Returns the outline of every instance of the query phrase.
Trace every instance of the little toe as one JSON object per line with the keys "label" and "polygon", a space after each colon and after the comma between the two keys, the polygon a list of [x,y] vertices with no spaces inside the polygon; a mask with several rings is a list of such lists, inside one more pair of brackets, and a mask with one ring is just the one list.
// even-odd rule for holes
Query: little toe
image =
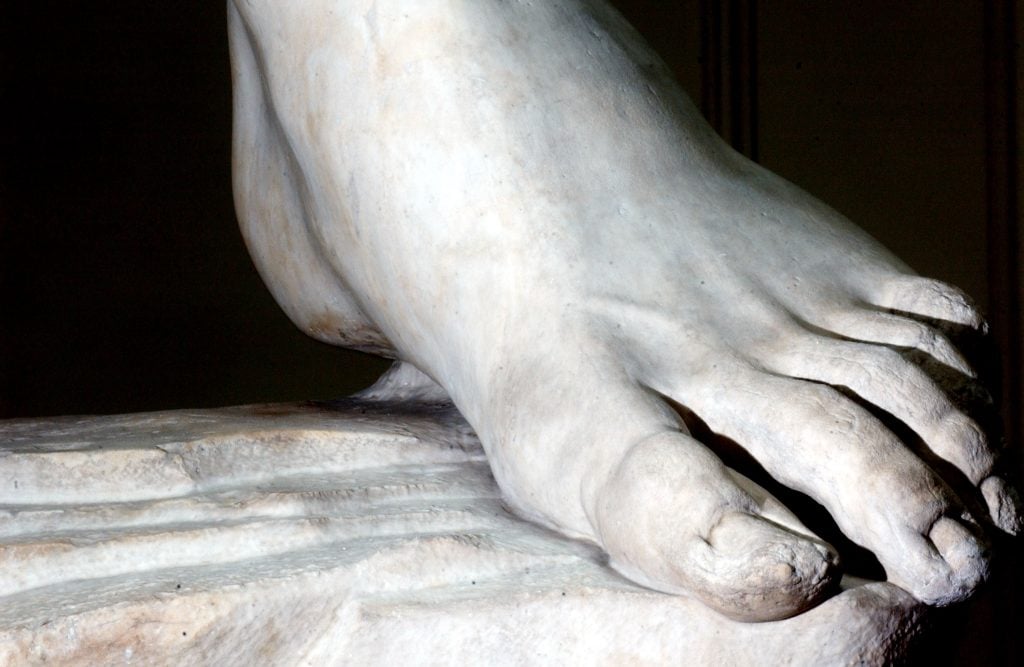
{"label": "little toe", "polygon": [[983,331],[987,329],[987,325],[972,301],[967,295],[957,288],[937,280],[915,276],[901,276],[890,281],[884,289],[876,305],[894,311],[961,325]]}
{"label": "little toe", "polygon": [[739,620],[754,621],[781,619],[798,613],[820,602],[839,583],[836,551],[808,531],[783,505],[755,483],[726,468],[710,451],[684,433],[660,433],[641,442],[629,450],[598,496],[595,521],[599,537],[611,558],[612,565],[632,579],[656,589],[674,593],[689,592],[723,614]]}

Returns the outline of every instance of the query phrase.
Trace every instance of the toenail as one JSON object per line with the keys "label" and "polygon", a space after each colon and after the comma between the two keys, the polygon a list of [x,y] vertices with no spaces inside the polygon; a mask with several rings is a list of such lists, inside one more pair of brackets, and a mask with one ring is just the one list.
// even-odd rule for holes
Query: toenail
{"label": "toenail", "polygon": [[[934,599],[929,601],[934,604],[942,605],[961,600],[968,596],[972,591],[988,577],[989,570],[987,549],[963,524],[952,518],[944,516],[935,522],[928,536],[948,567],[942,578],[946,590],[942,592],[933,591]],[[927,585],[929,589],[934,580]]]}
{"label": "toenail", "polygon": [[1021,501],[1015,489],[1004,480],[996,476],[990,476],[979,485],[994,522],[999,528],[1012,535],[1018,535],[1024,527],[1024,522]]}

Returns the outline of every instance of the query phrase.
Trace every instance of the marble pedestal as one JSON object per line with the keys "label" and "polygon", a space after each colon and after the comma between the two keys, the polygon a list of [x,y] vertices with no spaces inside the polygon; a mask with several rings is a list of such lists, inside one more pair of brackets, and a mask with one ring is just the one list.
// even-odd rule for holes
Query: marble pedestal
{"label": "marble pedestal", "polygon": [[0,665],[94,665],[571,664],[806,665],[891,663],[903,657],[921,630],[924,612],[907,594],[887,584],[846,582],[844,592],[806,614],[780,622],[746,624],[730,621],[695,601],[638,588],[608,568],[600,550],[522,521],[505,511],[477,439],[455,411],[446,405],[368,403],[352,400],[328,404],[267,405],[98,417],[0,421]]}

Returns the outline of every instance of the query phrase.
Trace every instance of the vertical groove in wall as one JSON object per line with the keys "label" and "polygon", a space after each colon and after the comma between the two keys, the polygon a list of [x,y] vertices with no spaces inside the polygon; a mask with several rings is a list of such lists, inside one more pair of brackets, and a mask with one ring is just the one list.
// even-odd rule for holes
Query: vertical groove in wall
{"label": "vertical groove in wall", "polygon": [[703,0],[699,3],[701,83],[701,110],[713,128],[737,150],[754,160],[758,159],[757,76],[757,61],[756,0],[730,0],[726,2]]}
{"label": "vertical groove in wall", "polygon": [[747,75],[746,96],[748,107],[748,127],[749,157],[756,162],[759,161],[759,123],[758,84],[758,38],[757,21],[758,9],[756,0],[748,0],[746,4],[746,21],[748,37],[748,48],[746,56],[747,68]]}
{"label": "vertical groove in wall", "polygon": [[704,116],[716,132],[722,133],[722,115],[721,110],[722,96],[722,51],[721,4],[716,0],[700,0],[699,7],[700,38],[699,53],[699,60],[701,68],[700,107]]}
{"label": "vertical groove in wall", "polygon": [[1015,451],[1020,448],[1022,431],[1021,398],[1021,373],[1020,268],[1019,203],[1017,197],[1017,119],[1014,0],[989,0],[985,5],[986,183],[990,317],[993,334],[1002,354],[1001,373],[1001,388],[1005,437]]}
{"label": "vertical groove in wall", "polygon": [[[993,334],[1001,353],[1000,374],[1001,404],[1004,434],[1009,445],[1009,462],[1017,464],[1018,481],[1024,477],[1024,454],[1021,450],[1024,431],[1024,412],[1021,408],[1022,341],[1020,256],[1021,250],[1019,194],[1021,185],[1018,156],[1020,120],[1017,95],[1018,77],[1016,12],[1021,0],[986,0],[985,5],[985,32],[986,183],[990,319]],[[1003,564],[999,586],[1009,592],[993,596],[991,636],[1003,639],[995,642],[994,664],[1021,664],[1023,646],[1018,637],[1015,618],[1023,610],[1020,592],[1021,574],[1011,552]]]}

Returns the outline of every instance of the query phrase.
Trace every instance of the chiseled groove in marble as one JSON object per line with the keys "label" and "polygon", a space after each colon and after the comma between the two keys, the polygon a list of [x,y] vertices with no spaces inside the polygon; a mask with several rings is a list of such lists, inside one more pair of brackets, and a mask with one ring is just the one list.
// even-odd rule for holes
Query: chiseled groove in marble
{"label": "chiseled groove in marble", "polygon": [[23,491],[32,488],[30,483],[57,479],[69,469],[87,465],[100,469],[105,466],[113,472],[124,469],[126,465],[145,465],[151,477],[156,472],[186,472],[194,479],[201,480],[229,473],[259,470],[270,463],[277,469],[303,469],[315,466],[327,466],[331,470],[340,471],[393,464],[437,464],[484,460],[456,447],[422,447],[420,442],[375,442],[371,439],[325,437],[316,431],[287,432],[287,437],[262,434],[224,435],[216,439],[119,448],[101,447],[73,451],[12,453],[0,458],[0,469],[7,477],[19,472],[30,485],[21,487]]}
{"label": "chiseled groove in marble", "polygon": [[[299,426],[276,424],[261,425],[249,423],[238,424],[233,427],[197,433],[183,429],[140,433],[126,430],[101,433],[91,439],[79,437],[67,440],[55,433],[50,439],[44,436],[28,441],[27,436],[13,434],[8,422],[0,421],[0,457],[41,454],[71,454],[103,451],[112,452],[146,449],[176,449],[205,444],[223,447],[248,447],[260,444],[287,444],[299,438],[307,438],[331,444],[344,443],[360,444],[369,440],[389,446],[402,446],[412,443],[427,443],[434,449],[447,448],[443,444],[390,430],[330,428],[330,424]],[[468,451],[463,447],[457,447],[463,451]]]}
{"label": "chiseled groove in marble", "polygon": [[393,463],[454,463],[469,460],[483,460],[482,451],[468,450],[454,443],[440,443],[411,436],[396,437],[390,434],[364,433],[353,434],[321,429],[302,429],[304,430],[246,431],[229,433],[197,440],[161,444],[156,447],[169,454],[181,457],[190,471],[194,465],[197,476],[203,477],[225,470],[243,470],[256,468],[271,460],[277,465],[300,467],[316,464],[341,470],[373,464],[382,465]]}
{"label": "chiseled groove in marble", "polygon": [[368,403],[346,400],[331,406],[298,403],[241,406],[203,410],[176,410],[122,415],[57,417],[0,421],[0,459],[7,453],[24,453],[77,451],[100,448],[113,450],[136,448],[140,443],[148,447],[172,446],[229,436],[259,434],[283,434],[320,433],[344,440],[370,439],[378,445],[414,442],[437,449],[459,449],[470,454],[482,451],[479,442],[468,426],[451,405],[439,405]]}
{"label": "chiseled groove in marble", "polygon": [[11,454],[0,459],[0,505],[10,505],[53,502],[73,502],[97,494],[113,499],[124,499],[179,495],[187,492],[195,483],[182,468],[179,461],[156,448],[114,451],[103,450],[49,453]]}
{"label": "chiseled groove in marble", "polygon": [[92,524],[49,528],[3,538],[0,547],[0,568],[6,551],[13,552],[15,547],[27,548],[36,545],[69,543],[78,548],[108,542],[115,542],[124,537],[155,535],[163,532],[179,534],[206,528],[228,528],[261,522],[292,521],[311,521],[319,523],[338,521],[354,527],[373,522],[401,522],[413,518],[424,522],[444,516],[469,515],[513,519],[493,497],[467,496],[452,496],[427,500],[399,501],[371,505],[362,503],[327,504],[305,498],[300,494],[289,494],[288,500],[273,499],[246,507],[222,506],[199,508],[195,512],[181,511],[156,517],[153,521],[125,523],[96,521]]}
{"label": "chiseled groove in marble", "polygon": [[[282,550],[286,551],[354,535],[414,533],[429,529],[463,531],[512,522],[497,501],[497,491],[482,463],[427,467],[397,466],[315,477],[314,485],[308,477],[279,477],[255,488],[246,480],[235,493],[222,487],[176,499],[60,508],[15,508],[0,524],[0,570],[0,594],[57,581],[62,570],[87,564],[88,576],[104,576],[133,569],[126,563],[152,561],[155,567],[250,558]],[[45,563],[47,572],[32,572],[37,563]],[[217,545],[232,543],[231,553],[224,553]],[[44,520],[32,521],[36,514]]]}
{"label": "chiseled groove in marble", "polygon": [[[388,466],[426,466],[485,462],[482,455],[472,455],[459,448],[418,447],[419,441],[397,445],[391,443],[355,442],[351,439],[320,440],[306,431],[294,433],[270,446],[250,440],[240,443],[237,437],[228,435],[213,444],[205,441],[193,442],[186,445],[113,450],[100,449],[53,453],[13,454],[0,458],[0,506],[123,502],[180,496],[207,489],[259,484],[268,479],[288,474],[337,473]],[[73,472],[78,484],[62,484]]]}
{"label": "chiseled groove in marble", "polygon": [[255,518],[209,524],[165,525],[161,530],[97,533],[69,539],[0,546],[0,596],[65,580],[64,571],[75,572],[73,578],[113,576],[143,569],[157,569],[174,566],[239,561],[306,548],[317,544],[366,538],[372,535],[414,537],[423,534],[461,533],[497,529],[510,522],[492,512],[464,508],[458,511],[423,512],[420,507],[416,511],[385,516],[332,519],[326,516],[309,516],[297,518]]}
{"label": "chiseled groove in marble", "polygon": [[405,501],[427,504],[463,498],[492,499],[499,495],[485,463],[464,463],[459,465],[419,466],[394,466],[355,471],[344,474],[290,475],[269,479],[255,485],[239,481],[174,497],[114,503],[0,506],[0,542],[22,541],[38,534],[55,535],[73,525],[79,528],[106,527],[157,526],[176,521],[181,517],[217,519],[222,517],[252,515],[261,510],[269,516],[293,516],[313,510],[330,513],[332,507],[348,506],[363,512]]}
{"label": "chiseled groove in marble", "polygon": [[[240,560],[171,565],[102,576],[82,577],[66,581],[54,581],[0,596],[0,631],[38,625],[58,616],[64,617],[110,606],[217,590],[227,597],[236,588],[252,585],[271,590],[275,581],[306,575],[317,577],[341,577],[349,582],[345,588],[330,588],[338,595],[364,590],[363,595],[396,600],[406,596],[417,599],[416,590],[429,589],[439,604],[445,599],[486,598],[498,593],[490,582],[506,581],[512,586],[523,577],[543,587],[545,579],[555,588],[590,586],[626,588],[648,595],[661,595],[635,587],[600,566],[600,552],[588,545],[569,542],[519,521],[493,530],[423,532],[341,539]],[[434,549],[447,557],[424,557]],[[457,561],[457,569],[445,566]]]}
{"label": "chiseled groove in marble", "polygon": [[314,487],[311,491],[338,492],[369,497],[386,497],[395,495],[430,494],[447,495],[448,489],[474,488],[484,495],[498,494],[486,462],[443,462],[391,465],[335,471],[328,469],[274,470],[254,477],[226,476],[206,480],[198,489],[199,493],[211,495],[232,493],[251,489],[264,493],[297,491],[307,480],[320,478],[325,484],[321,487]]}

